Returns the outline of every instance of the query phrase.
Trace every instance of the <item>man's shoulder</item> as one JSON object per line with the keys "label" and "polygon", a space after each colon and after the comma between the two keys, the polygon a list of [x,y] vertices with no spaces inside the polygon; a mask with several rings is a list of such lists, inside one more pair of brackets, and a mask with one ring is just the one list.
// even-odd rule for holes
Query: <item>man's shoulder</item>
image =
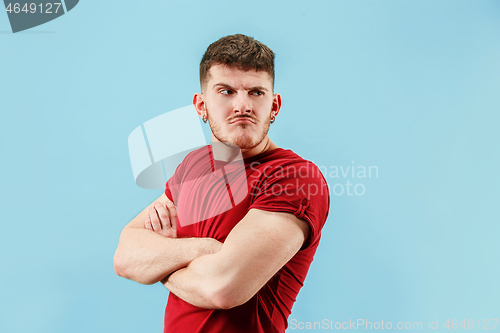
{"label": "man's shoulder", "polygon": [[205,145],[194,149],[187,154],[182,160],[181,164],[185,165],[194,163],[198,162],[202,159],[205,159],[209,157],[209,145]]}
{"label": "man's shoulder", "polygon": [[276,148],[271,153],[266,155],[261,158],[250,161],[249,166],[252,168],[264,168],[270,171],[274,168],[274,172],[284,172],[296,174],[301,170],[303,174],[307,172],[308,176],[312,176],[316,175],[324,178],[321,173],[320,168],[313,162],[302,157],[290,149]]}
{"label": "man's shoulder", "polygon": [[199,156],[204,156],[208,154],[210,145],[205,145],[194,149],[186,155],[185,159],[191,158]]}

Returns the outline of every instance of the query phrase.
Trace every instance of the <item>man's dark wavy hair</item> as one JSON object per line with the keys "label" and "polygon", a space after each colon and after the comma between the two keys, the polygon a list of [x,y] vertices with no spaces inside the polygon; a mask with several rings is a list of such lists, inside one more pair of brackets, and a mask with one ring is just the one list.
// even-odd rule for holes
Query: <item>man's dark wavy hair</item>
{"label": "man's dark wavy hair", "polygon": [[200,63],[200,83],[202,91],[204,86],[209,79],[209,71],[212,66],[221,64],[230,67],[235,67],[245,71],[253,69],[257,71],[264,71],[268,73],[272,79],[273,89],[275,79],[274,62],[275,54],[269,47],[251,37],[241,34],[236,34],[223,37],[209,45]]}

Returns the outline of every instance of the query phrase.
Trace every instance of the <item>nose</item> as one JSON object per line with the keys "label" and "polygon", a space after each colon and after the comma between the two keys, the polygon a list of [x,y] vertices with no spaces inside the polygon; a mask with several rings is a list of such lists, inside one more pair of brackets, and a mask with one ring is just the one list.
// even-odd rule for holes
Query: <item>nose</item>
{"label": "nose", "polygon": [[243,91],[244,92],[238,92],[234,101],[233,109],[234,113],[239,114],[250,114],[252,111],[252,104],[247,92]]}

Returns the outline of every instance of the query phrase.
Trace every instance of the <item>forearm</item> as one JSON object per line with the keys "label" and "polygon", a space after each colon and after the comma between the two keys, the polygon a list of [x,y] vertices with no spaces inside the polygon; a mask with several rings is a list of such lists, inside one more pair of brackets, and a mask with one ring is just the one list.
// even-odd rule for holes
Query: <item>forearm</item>
{"label": "forearm", "polygon": [[203,255],[211,253],[211,247],[216,240],[207,238],[173,238],[165,237],[149,230],[134,228],[125,228],[121,233],[118,247],[114,259],[115,270],[118,275],[135,281],[144,284],[154,284],[180,268],[184,267],[194,259]]}
{"label": "forearm", "polygon": [[252,288],[253,281],[248,281],[241,271],[227,255],[221,251],[214,254],[206,255],[196,258],[186,267],[176,271],[162,281],[166,288],[183,300],[195,306],[207,309],[229,309],[241,305],[250,299],[260,288]]}
{"label": "forearm", "polygon": [[207,309],[219,309],[224,308],[224,304],[221,304],[217,291],[220,285],[224,284],[223,277],[218,273],[218,269],[217,255],[211,254],[195,259],[186,267],[176,271],[162,281],[166,288],[180,298],[189,303],[195,306]]}
{"label": "forearm", "polygon": [[193,305],[204,308],[210,308],[229,309],[244,304],[258,293],[269,280],[293,258],[300,249],[308,235],[308,224],[289,213],[277,213],[258,210],[252,210],[232,229],[220,250],[216,254],[202,256],[194,260],[186,267],[175,272],[161,282],[172,292],[185,301]]}

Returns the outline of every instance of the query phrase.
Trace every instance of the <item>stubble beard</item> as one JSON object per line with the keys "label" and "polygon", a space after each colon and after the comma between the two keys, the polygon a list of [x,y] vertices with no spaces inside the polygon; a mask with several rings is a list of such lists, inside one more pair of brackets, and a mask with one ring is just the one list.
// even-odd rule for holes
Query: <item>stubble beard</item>
{"label": "stubble beard", "polygon": [[[259,145],[264,139],[267,135],[270,125],[270,117],[265,120],[263,130],[261,134],[257,139],[253,139],[252,136],[246,134],[240,135],[227,136],[222,133],[221,126],[217,122],[213,120],[207,107],[206,109],[208,120],[212,133],[215,138],[221,142],[231,143],[236,145],[245,150],[251,149]],[[247,126],[251,126],[248,124],[239,124],[244,130]]]}

